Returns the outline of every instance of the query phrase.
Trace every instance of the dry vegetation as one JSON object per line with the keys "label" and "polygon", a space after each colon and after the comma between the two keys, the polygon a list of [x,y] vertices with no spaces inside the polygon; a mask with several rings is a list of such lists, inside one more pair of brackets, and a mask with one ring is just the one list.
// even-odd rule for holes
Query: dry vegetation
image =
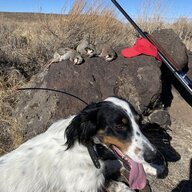
{"label": "dry vegetation", "polygon": [[[32,14],[10,13],[0,13],[0,118],[1,116],[0,124],[6,123],[12,126],[14,131],[18,125],[16,121],[12,116],[13,104],[17,101],[11,99],[13,93],[12,89],[16,86],[19,86],[29,80],[32,75],[37,73],[44,64],[51,58],[54,51],[56,48],[63,46],[75,47],[84,34],[89,34],[92,42],[98,39],[111,42],[113,46],[129,45],[133,43],[136,37],[136,34],[131,26],[116,19],[117,11],[113,8],[109,6],[102,6],[102,1],[95,1],[94,5],[88,4],[87,5],[86,0],[75,0],[69,12],[66,12],[66,7],[63,8],[63,15],[41,14]],[[156,29],[171,27],[181,38],[189,50],[192,50],[192,22],[186,18],[180,18],[175,23],[169,24],[162,21],[158,11],[151,17],[145,17],[141,14],[138,18],[137,21],[142,28],[146,31],[151,32]],[[13,148],[20,144],[22,141],[22,133],[17,132],[18,137],[13,144]],[[159,4],[156,4],[158,10],[160,10]],[[63,4],[67,5],[67,1]]]}

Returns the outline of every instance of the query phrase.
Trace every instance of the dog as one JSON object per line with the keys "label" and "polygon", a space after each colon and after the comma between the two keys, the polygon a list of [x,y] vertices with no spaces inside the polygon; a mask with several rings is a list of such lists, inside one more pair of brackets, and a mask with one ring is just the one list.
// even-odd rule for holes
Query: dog
{"label": "dog", "polygon": [[102,191],[105,184],[105,172],[106,162],[97,150],[97,145],[102,146],[113,154],[129,171],[129,185],[130,191],[144,188],[146,184],[146,175],[142,164],[146,165],[157,155],[157,150],[142,133],[137,122],[136,113],[130,103],[123,99],[116,97],[110,97],[103,101],[89,104],[78,114],[56,122],[51,125],[46,132],[39,135],[24,143],[18,148],[0,158],[0,191],[3,192],[88,192],[95,192]]}

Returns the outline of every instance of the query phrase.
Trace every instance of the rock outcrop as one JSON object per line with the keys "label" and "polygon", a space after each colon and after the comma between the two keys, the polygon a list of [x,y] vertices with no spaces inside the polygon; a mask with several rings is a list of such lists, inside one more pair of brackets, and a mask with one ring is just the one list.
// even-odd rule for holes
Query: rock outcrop
{"label": "rock outcrop", "polygon": [[[130,101],[138,112],[143,116],[143,121],[146,125],[148,123],[157,124],[162,127],[166,127],[170,125],[170,117],[167,111],[162,104],[162,78],[161,63],[152,57],[143,55],[131,59],[123,58],[120,54],[120,48],[116,49],[118,55],[117,59],[111,62],[107,62],[97,57],[89,58],[85,58],[85,62],[81,65],[74,65],[69,61],[65,61],[51,65],[50,69],[46,72],[42,70],[38,74],[34,75],[25,87],[32,87],[51,88],[65,91],[83,100],[87,103],[100,101],[112,95],[116,95],[124,98]],[[44,132],[51,123],[62,118],[64,118],[77,113],[87,105],[78,99],[68,95],[60,93],[45,91],[30,90],[28,91],[18,91],[15,95],[18,101],[12,115],[16,118],[19,125],[19,130],[23,135],[23,141],[31,138],[40,133]],[[173,35],[171,30],[166,31],[158,31],[157,35],[153,34],[160,43],[162,41],[167,42],[167,37],[170,37],[169,43],[166,45],[168,50],[172,50],[171,53],[173,57],[180,56],[176,59],[183,67],[187,62],[187,56],[183,45],[178,38]],[[0,138],[8,138],[15,139],[11,136],[3,135],[0,132]],[[8,151],[12,149],[12,144],[6,146],[2,145]],[[176,46],[177,44],[177,49],[172,49]]]}

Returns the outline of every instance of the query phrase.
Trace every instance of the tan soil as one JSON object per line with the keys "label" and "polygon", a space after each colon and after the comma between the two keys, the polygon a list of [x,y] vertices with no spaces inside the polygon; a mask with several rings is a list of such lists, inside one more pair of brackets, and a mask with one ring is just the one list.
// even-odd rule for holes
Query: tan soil
{"label": "tan soil", "polygon": [[[168,167],[169,171],[168,176],[164,179],[158,179],[151,181],[151,185],[153,192],[191,192],[192,188],[185,190],[178,189],[178,185],[182,183],[189,184],[190,181],[192,185],[192,179],[191,177],[189,182],[190,173],[191,175],[192,173],[192,167],[190,167],[190,161],[192,158],[192,108],[178,93],[174,92],[174,98],[172,102],[170,109],[169,107],[169,112],[171,116],[172,121],[171,130],[173,131],[169,131],[169,133],[172,138],[171,144],[174,149],[181,155],[181,159],[179,161],[175,162],[169,162]],[[191,174],[190,172],[191,169]]]}

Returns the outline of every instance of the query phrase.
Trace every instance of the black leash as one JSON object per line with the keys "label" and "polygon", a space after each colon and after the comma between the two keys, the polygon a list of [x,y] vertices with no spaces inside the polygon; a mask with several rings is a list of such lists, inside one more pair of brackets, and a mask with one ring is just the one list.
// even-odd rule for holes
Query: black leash
{"label": "black leash", "polygon": [[46,91],[50,91],[55,92],[62,93],[75,98],[79,100],[85,104],[88,105],[88,103],[84,101],[84,100],[79,97],[74,95],[75,94],[68,93],[68,92],[56,89],[48,88],[43,88],[34,87],[30,88],[19,88],[15,90],[21,90],[19,91],[26,90],[37,90]]}

